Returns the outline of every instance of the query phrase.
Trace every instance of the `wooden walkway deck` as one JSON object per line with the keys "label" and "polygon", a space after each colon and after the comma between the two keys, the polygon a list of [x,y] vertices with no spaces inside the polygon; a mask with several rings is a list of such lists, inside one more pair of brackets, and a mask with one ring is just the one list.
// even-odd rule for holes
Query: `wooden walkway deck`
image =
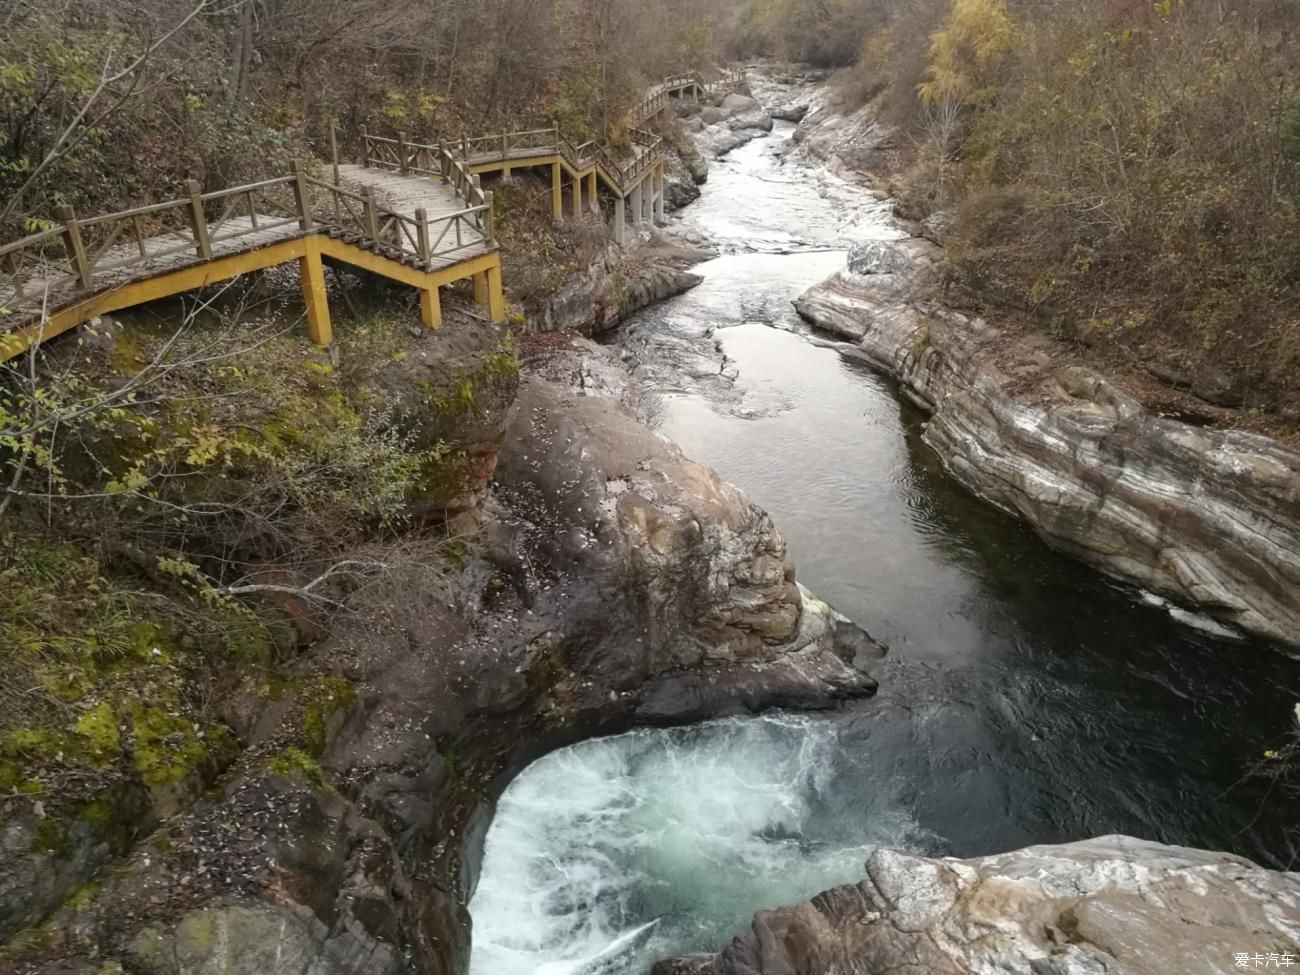
{"label": "wooden walkway deck", "polygon": [[491,200],[451,154],[439,161],[448,177],[403,177],[358,166],[341,167],[339,184],[318,178],[296,165],[293,175],[203,195],[192,182],[188,197],[120,213],[83,220],[64,210],[56,227],[0,248],[0,362],[94,317],[290,261],[301,262],[310,337],[325,345],[332,337],[321,264],[323,256],[344,261],[421,289],[424,321],[433,328],[440,322],[439,286],[468,277],[495,320],[504,320],[499,255],[493,233]]}
{"label": "wooden walkway deck", "polygon": [[[584,184],[589,208],[596,209],[600,182],[614,198],[614,234],[621,242],[627,208],[634,223],[663,216],[664,159],[661,138],[638,127],[631,129],[631,151],[622,155],[595,141],[574,146],[555,127],[426,145],[362,134],[365,153],[362,165],[335,165],[336,180],[326,180],[295,163],[291,175],[206,194],[191,180],[186,196],[134,210],[83,219],[65,207],[49,230],[0,246],[0,363],[91,318],[290,261],[300,262],[310,336],[326,344],[332,337],[321,258],[347,262],[418,288],[424,322],[431,328],[440,324],[439,286],[471,278],[476,299],[486,305],[494,321],[504,320],[500,257],[494,236],[492,196],[481,189],[478,174],[539,166],[551,168],[555,217],[563,217],[563,182],[567,176],[574,216],[582,212]],[[736,83],[741,73],[730,70],[711,83],[698,74],[669,78],[651,87],[630,114],[636,127],[668,108],[673,97],[696,97]]]}

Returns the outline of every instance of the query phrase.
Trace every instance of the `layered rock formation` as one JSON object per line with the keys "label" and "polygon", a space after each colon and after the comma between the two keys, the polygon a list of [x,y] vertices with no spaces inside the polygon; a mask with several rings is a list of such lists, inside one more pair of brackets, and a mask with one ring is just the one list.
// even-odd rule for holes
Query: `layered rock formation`
{"label": "layered rock formation", "polygon": [[672,241],[650,228],[644,238],[638,237],[627,251],[611,244],[599,260],[532,311],[529,328],[540,330],[563,330],[589,335],[597,335],[608,331],[632,313],[652,303],[681,293],[695,286],[701,279],[685,269],[709,255]]}
{"label": "layered rock formation", "polygon": [[846,269],[801,296],[796,307],[812,323],[852,342],[860,355],[901,382],[906,394],[932,414],[924,435],[955,478],[976,494],[1033,524],[1049,542],[1113,575],[1195,607],[1251,633],[1289,645],[1300,645],[1300,453],[1254,433],[1207,427],[1152,413],[1096,372],[1049,354],[1046,340],[1020,335],[1012,342],[992,325],[913,298],[935,250],[922,240],[873,242],[855,250]]}
{"label": "layered rock formation", "polygon": [[1113,836],[1062,846],[1042,846],[976,860],[935,860],[882,849],[870,855],[863,882],[830,890],[803,904],[757,914],[752,929],[718,954],[695,956],[657,964],[652,975],[873,975],[883,972],[950,975],[978,972],[1031,972],[1040,975],[1141,975],[1160,972],[1231,973],[1245,967],[1279,966],[1284,956],[1300,963],[1300,874],[1268,871],[1237,857]]}

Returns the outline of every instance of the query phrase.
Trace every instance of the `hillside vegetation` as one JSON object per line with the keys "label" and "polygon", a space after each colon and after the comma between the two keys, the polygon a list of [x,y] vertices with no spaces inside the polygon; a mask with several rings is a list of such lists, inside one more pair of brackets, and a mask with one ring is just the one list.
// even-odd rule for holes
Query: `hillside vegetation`
{"label": "hillside vegetation", "polygon": [[375,0],[18,0],[0,6],[0,231],[5,239],[40,225],[61,202],[91,212],[164,198],[191,176],[213,190],[285,172],[291,158],[328,155],[330,121],[336,124],[345,152],[356,148],[360,125],[428,140],[489,132],[501,127],[558,123],[578,142],[617,126],[649,78],[711,64],[716,39],[707,0]]}
{"label": "hillside vegetation", "polygon": [[[942,213],[931,226],[943,237],[957,286],[1005,314],[1014,310],[1060,337],[1086,343],[1106,355],[1143,364],[1165,380],[1223,405],[1249,405],[1300,420],[1300,214],[1300,48],[1297,44],[1300,8],[1283,0],[1110,0],[1082,3],[1031,0],[829,0],[813,5],[757,0],[754,23],[769,25],[747,42],[778,55],[855,63],[841,74],[846,100],[873,100],[884,119],[899,126],[916,162],[901,183],[903,215],[919,219]],[[852,57],[844,58],[845,35],[856,28]]]}

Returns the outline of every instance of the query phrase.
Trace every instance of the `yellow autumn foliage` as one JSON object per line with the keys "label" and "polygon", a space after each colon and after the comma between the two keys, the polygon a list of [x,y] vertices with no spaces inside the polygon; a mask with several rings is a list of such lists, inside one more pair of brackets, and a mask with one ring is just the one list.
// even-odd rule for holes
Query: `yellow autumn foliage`
{"label": "yellow autumn foliage", "polygon": [[977,106],[989,103],[995,94],[998,69],[1015,46],[1018,33],[1017,23],[1001,0],[953,0],[949,16],[941,29],[931,36],[928,78],[918,87],[923,101],[931,106],[950,99],[962,105]]}

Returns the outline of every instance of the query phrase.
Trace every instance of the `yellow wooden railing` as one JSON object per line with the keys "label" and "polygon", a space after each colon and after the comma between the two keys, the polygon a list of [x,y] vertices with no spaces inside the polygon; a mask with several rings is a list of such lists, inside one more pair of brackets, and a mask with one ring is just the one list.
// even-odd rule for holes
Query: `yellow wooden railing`
{"label": "yellow wooden railing", "polygon": [[58,225],[0,247],[0,292],[7,290],[17,304],[69,287],[90,291],[110,272],[190,253],[200,260],[212,260],[217,245],[292,227],[301,232],[330,229],[394,252],[427,268],[433,261],[469,247],[495,244],[490,193],[485,194],[457,161],[445,157],[439,161],[468,205],[463,210],[430,220],[423,209],[406,216],[380,206],[368,191],[358,192],[311,175],[296,162],[290,175],[204,194],[196,181],[190,181],[184,197],[130,210],[80,219],[70,206],[57,210]]}

